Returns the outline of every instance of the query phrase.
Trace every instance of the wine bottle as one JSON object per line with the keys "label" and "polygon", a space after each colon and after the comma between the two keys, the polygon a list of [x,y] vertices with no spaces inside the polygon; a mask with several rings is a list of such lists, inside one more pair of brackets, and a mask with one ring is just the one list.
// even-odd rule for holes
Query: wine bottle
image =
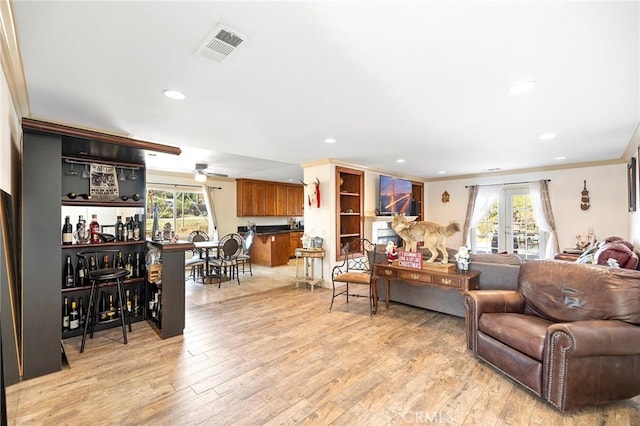
{"label": "wine bottle", "polygon": [[142,275],[141,270],[140,253],[135,253],[135,258],[133,266],[133,278],[140,278]]}
{"label": "wine bottle", "polygon": [[106,298],[105,291],[101,291],[101,295],[99,307],[99,318],[102,322],[103,321],[107,319],[107,314],[108,308]]}
{"label": "wine bottle", "polygon": [[124,268],[124,264],[122,252],[120,251],[118,251],[116,258],[114,267],[117,268]]}
{"label": "wine bottle", "polygon": [[132,301],[130,295],[130,291],[128,288],[126,291],[126,309],[128,313],[132,313]]}
{"label": "wine bottle", "polygon": [[71,262],[71,256],[67,254],[65,265],[63,269],[63,283],[64,287],[69,288],[74,286],[74,280],[75,282],[74,274],[74,270],[73,266]]}
{"label": "wine bottle", "polygon": [[65,331],[69,329],[69,310],[68,297],[64,297],[63,308],[62,324],[63,328]]}
{"label": "wine bottle", "polygon": [[159,288],[158,293],[157,312],[157,324],[159,329],[162,329],[162,304],[161,291]]}
{"label": "wine bottle", "polygon": [[140,222],[139,215],[135,213],[133,221],[133,240],[135,241],[139,241],[140,239]]}
{"label": "wine bottle", "polygon": [[110,260],[108,255],[104,255],[103,257],[102,266],[103,269],[110,268]]}
{"label": "wine bottle", "polygon": [[116,314],[116,312],[113,301],[113,294],[110,293],[109,296],[109,300],[108,309],[106,314],[108,319],[113,319]]}
{"label": "wine bottle", "polygon": [[76,301],[72,299],[71,304],[71,310],[69,314],[69,329],[72,330],[77,329],[79,326],[79,315],[77,310]]}
{"label": "wine bottle", "polygon": [[122,221],[122,216],[118,214],[117,219],[115,226],[115,232],[116,240],[119,241],[125,241],[125,229],[124,224]]}
{"label": "wine bottle", "polygon": [[83,300],[83,297],[80,297],[78,303],[78,308],[79,326],[83,326],[85,322],[85,312]]}
{"label": "wine bottle", "polygon": [[90,233],[91,233],[90,242],[93,243],[100,243],[100,238],[98,234],[100,233],[100,226],[97,220],[97,214],[92,214],[92,220],[89,225]]}
{"label": "wine bottle", "polygon": [[154,203],[153,213],[154,217],[153,219],[152,236],[152,240],[156,241],[161,239],[159,236],[159,209],[157,203]]}
{"label": "wine bottle", "polygon": [[126,269],[129,275],[128,276],[129,278],[133,278],[133,268],[132,255],[130,252],[127,257],[127,261],[125,265],[125,269]]}
{"label": "wine bottle", "polygon": [[134,289],[133,304],[133,311],[136,316],[140,314],[141,302],[138,289]]}
{"label": "wine bottle", "polygon": [[94,256],[90,256],[89,259],[89,269],[90,271],[94,271],[98,269],[98,268],[96,260]]}
{"label": "wine bottle", "polygon": [[128,217],[127,219],[126,228],[126,240],[128,241],[132,241],[133,239],[133,219],[132,217]]}
{"label": "wine bottle", "polygon": [[62,228],[62,244],[65,245],[69,245],[73,244],[73,227],[70,222],[70,218],[71,217],[67,216],[65,218],[65,222]]}
{"label": "wine bottle", "polygon": [[153,321],[155,322],[156,315],[156,311],[155,309],[157,297],[157,292],[153,292],[150,299],[149,300],[149,305],[148,307]]}
{"label": "wine bottle", "polygon": [[83,263],[81,259],[79,257],[77,262],[76,269],[76,285],[79,286],[83,286],[88,285],[88,275],[86,271]]}

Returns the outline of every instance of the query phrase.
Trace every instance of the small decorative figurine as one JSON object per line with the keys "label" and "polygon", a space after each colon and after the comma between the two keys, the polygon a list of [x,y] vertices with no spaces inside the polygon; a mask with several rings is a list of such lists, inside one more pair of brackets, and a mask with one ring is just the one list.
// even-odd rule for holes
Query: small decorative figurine
{"label": "small decorative figurine", "polygon": [[441,198],[443,203],[447,203],[450,201],[450,197],[449,193],[446,190],[442,193]]}
{"label": "small decorative figurine", "polygon": [[394,241],[389,241],[386,246],[385,253],[387,254],[388,262],[391,263],[398,258],[397,247]]}
{"label": "small decorative figurine", "polygon": [[457,264],[458,270],[466,272],[469,268],[470,258],[470,254],[469,249],[466,245],[462,245],[459,249],[457,253],[456,252],[455,257]]}

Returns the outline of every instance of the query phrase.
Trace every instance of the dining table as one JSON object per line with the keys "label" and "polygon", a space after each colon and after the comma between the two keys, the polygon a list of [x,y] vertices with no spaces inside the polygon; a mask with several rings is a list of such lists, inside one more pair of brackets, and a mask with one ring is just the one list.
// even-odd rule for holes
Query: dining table
{"label": "dining table", "polygon": [[[209,241],[197,241],[192,243],[198,251],[200,258],[204,259],[205,267],[203,281],[204,282],[207,278],[212,279],[212,278],[219,279],[219,275],[215,274],[210,274],[210,268],[209,263],[211,259],[218,259],[220,243],[218,240],[213,240]],[[222,274],[222,271],[218,271],[218,274]]]}

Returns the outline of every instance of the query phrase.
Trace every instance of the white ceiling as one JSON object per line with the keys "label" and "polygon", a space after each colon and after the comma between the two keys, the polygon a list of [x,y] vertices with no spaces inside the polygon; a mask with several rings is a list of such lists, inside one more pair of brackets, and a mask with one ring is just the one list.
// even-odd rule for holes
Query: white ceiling
{"label": "white ceiling", "polygon": [[[232,177],[249,177],[284,181],[303,177],[300,164],[329,157],[399,175],[427,178],[485,172],[489,169],[515,170],[621,158],[640,119],[640,7],[638,1],[571,2],[567,1],[424,1],[344,2],[336,1],[280,2],[148,1],[13,1],[32,116],[121,133],[139,139],[180,146],[185,153],[178,158],[148,158],[149,168],[189,172],[198,161]],[[249,37],[245,45],[219,64],[193,53],[219,22]],[[513,95],[507,90],[514,82],[534,79],[538,85],[528,94]],[[184,101],[170,100],[162,95],[163,89],[177,89],[188,95]],[[538,135],[551,132],[558,136],[550,141],[540,141]],[[328,136],[338,140],[333,145],[322,142]]]}

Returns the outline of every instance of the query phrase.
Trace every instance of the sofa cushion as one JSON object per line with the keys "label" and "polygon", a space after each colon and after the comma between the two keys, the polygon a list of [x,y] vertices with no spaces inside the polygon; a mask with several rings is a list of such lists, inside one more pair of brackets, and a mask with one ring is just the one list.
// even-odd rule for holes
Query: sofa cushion
{"label": "sofa cushion", "polygon": [[511,313],[483,313],[480,318],[478,324],[478,329],[484,333],[505,344],[539,361],[543,360],[544,344],[547,329],[553,322],[536,316]]}
{"label": "sofa cushion", "polygon": [[633,270],[560,261],[541,260],[525,262],[520,268],[518,291],[525,301],[525,314],[536,315],[555,322],[567,322],[585,320],[611,319],[624,321],[633,324],[640,324],[640,272]]}
{"label": "sofa cushion", "polygon": [[514,265],[518,265],[522,264],[522,260],[518,255],[505,253],[506,254],[472,254],[470,259],[471,263],[476,262],[493,263]]}

